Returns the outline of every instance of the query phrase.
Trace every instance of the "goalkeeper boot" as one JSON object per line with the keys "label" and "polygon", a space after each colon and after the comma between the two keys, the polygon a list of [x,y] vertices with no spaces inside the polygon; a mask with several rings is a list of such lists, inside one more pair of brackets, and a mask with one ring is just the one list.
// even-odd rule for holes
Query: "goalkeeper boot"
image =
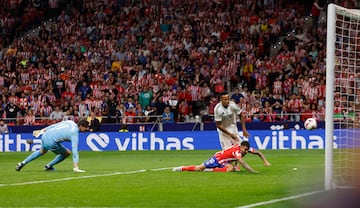
{"label": "goalkeeper boot", "polygon": [[45,165],[44,168],[45,171],[55,171],[55,168],[52,166]]}
{"label": "goalkeeper boot", "polygon": [[19,171],[23,168],[25,164],[23,162],[19,162],[16,166],[15,170],[18,171]]}

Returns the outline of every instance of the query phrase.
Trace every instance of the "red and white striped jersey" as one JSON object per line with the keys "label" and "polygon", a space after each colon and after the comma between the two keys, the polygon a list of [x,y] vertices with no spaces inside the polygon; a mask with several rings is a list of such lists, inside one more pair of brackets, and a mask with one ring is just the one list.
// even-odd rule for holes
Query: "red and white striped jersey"
{"label": "red and white striped jersey", "polygon": [[314,102],[317,97],[318,99],[319,91],[319,90],[317,86],[313,86],[315,87],[311,87],[307,88],[307,89],[304,94],[310,101],[310,102]]}
{"label": "red and white striped jersey", "polygon": [[281,81],[280,80],[276,80],[273,84],[273,93],[282,94],[283,89],[283,85]]}
{"label": "red and white striped jersey", "polygon": [[49,117],[51,113],[53,110],[51,106],[45,106],[47,107],[43,106],[40,108],[40,115],[44,117]]}
{"label": "red and white striped jersey", "polygon": [[24,119],[24,125],[33,125],[34,122],[35,124],[35,116],[33,115],[26,115]]}
{"label": "red and white striped jersey", "polygon": [[226,149],[215,153],[214,157],[216,158],[219,163],[219,164],[223,164],[231,162],[236,160],[240,158],[242,158],[241,148],[239,144],[234,144],[236,145],[230,146],[230,147]]}
{"label": "red and white striped jersey", "polygon": [[40,100],[36,99],[37,100],[32,100],[29,105],[30,105],[33,110],[34,110],[34,114],[37,115],[41,114],[40,113],[40,111],[42,104]]}
{"label": "red and white striped jersey", "polygon": [[300,112],[300,108],[302,107],[302,102],[301,100],[296,98],[297,99],[293,99],[289,100],[288,104],[288,108],[293,112]]}
{"label": "red and white striped jersey", "polygon": [[18,106],[22,109],[27,109],[29,102],[28,104],[28,99],[25,97],[21,97],[23,98],[19,98],[19,105]]}
{"label": "red and white striped jersey", "polygon": [[193,101],[198,101],[200,99],[201,93],[201,88],[197,85],[191,85],[190,88],[190,92],[192,100]]}

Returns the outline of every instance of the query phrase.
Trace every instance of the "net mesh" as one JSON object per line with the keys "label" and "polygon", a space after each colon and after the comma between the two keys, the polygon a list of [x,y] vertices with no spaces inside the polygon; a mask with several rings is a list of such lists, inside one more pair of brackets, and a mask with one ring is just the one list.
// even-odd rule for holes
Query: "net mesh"
{"label": "net mesh", "polygon": [[336,7],[336,20],[335,63],[334,114],[334,133],[336,137],[336,144],[333,156],[334,166],[334,181],[337,186],[351,186],[359,178],[360,162],[360,76],[360,10],[351,10],[340,7]]}

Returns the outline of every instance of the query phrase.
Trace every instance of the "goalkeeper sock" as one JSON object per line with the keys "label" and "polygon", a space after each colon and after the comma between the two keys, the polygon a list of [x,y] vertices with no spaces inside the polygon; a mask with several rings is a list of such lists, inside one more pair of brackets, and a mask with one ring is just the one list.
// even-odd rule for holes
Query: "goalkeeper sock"
{"label": "goalkeeper sock", "polygon": [[41,154],[40,150],[38,150],[34,152],[27,157],[27,158],[21,163],[26,164],[35,159],[43,155]]}
{"label": "goalkeeper sock", "polygon": [[195,167],[197,166],[183,166],[182,169],[182,171],[195,171]]}
{"label": "goalkeeper sock", "polygon": [[220,168],[215,168],[214,167],[213,172],[227,172],[227,167],[224,167]]}
{"label": "goalkeeper sock", "polygon": [[59,163],[65,159],[70,155],[68,154],[64,155],[60,154],[56,156],[52,161],[47,164],[48,167],[51,167]]}

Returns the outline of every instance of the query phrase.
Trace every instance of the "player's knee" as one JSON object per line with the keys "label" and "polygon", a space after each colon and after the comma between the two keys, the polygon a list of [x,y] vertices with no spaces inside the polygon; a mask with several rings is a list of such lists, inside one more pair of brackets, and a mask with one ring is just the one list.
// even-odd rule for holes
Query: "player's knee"
{"label": "player's knee", "polygon": [[63,156],[68,157],[70,154],[71,156],[71,151],[69,150],[67,150],[63,155]]}
{"label": "player's knee", "polygon": [[206,168],[203,166],[196,166],[195,169],[195,171],[202,171]]}

